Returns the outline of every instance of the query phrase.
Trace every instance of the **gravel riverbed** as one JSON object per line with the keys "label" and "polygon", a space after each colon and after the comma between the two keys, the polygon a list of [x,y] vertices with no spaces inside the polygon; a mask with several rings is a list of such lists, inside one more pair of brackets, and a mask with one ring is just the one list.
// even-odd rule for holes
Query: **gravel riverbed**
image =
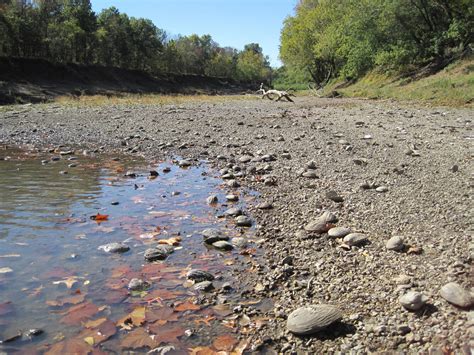
{"label": "gravel riverbed", "polygon": [[[0,144],[66,150],[70,149],[130,154],[152,159],[179,156],[193,164],[204,160],[221,172],[231,192],[243,188],[251,188],[261,193],[256,204],[249,205],[240,222],[256,224],[257,247],[262,249],[264,257],[260,266],[241,276],[248,289],[242,296],[272,297],[275,306],[271,310],[249,312],[248,316],[265,319],[250,336],[249,351],[289,353],[385,352],[470,353],[474,350],[473,273],[474,244],[472,229],[473,150],[472,109],[429,108],[392,102],[307,98],[295,98],[295,104],[260,100],[232,100],[222,103],[192,103],[176,106],[124,106],[72,107],[53,104],[18,106],[0,111]],[[312,335],[298,336],[288,332],[286,318],[298,307],[314,304],[327,304],[338,307],[343,319]],[[449,303],[439,290],[451,281],[459,284],[467,300],[467,307],[461,308]],[[423,301],[416,312],[403,307],[399,299],[410,291],[421,292]],[[363,235],[364,239],[338,237],[343,229],[326,232],[336,226]],[[313,228],[324,211],[330,211],[336,218],[322,224],[322,229]],[[247,312],[245,307],[234,312]]]}

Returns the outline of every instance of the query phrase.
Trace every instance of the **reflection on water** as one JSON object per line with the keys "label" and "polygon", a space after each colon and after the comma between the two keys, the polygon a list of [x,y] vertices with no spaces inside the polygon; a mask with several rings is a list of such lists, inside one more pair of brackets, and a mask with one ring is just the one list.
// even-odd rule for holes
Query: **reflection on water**
{"label": "reflection on water", "polygon": [[[242,236],[252,241],[252,230],[235,228],[232,221],[217,218],[227,206],[209,207],[205,199],[211,194],[216,194],[222,202],[227,191],[221,190],[219,179],[210,176],[204,167],[180,168],[170,162],[157,163],[150,167],[161,175],[149,180],[147,169],[137,167],[137,163],[118,161],[114,159],[64,156],[58,161],[51,161],[52,155],[5,150],[0,152],[0,290],[0,341],[0,350],[10,353],[36,350],[41,353],[61,354],[73,352],[86,353],[99,350],[116,354],[126,350],[145,351],[162,346],[173,346],[175,353],[187,353],[194,349],[236,351],[245,344],[234,334],[240,316],[233,316],[232,310],[239,302],[237,296],[240,291],[235,277],[244,266],[250,272],[255,266],[252,244],[244,251],[236,249],[231,252],[222,252],[205,245],[199,232],[208,227],[218,228],[231,237]],[[146,249],[172,237],[182,238],[166,261],[146,263],[143,256]],[[195,291],[185,275],[191,268],[206,270],[215,276],[213,292]],[[123,254],[106,254],[97,247],[112,242],[124,242],[131,250]],[[151,287],[145,290],[129,291],[126,286],[133,277],[150,282]],[[135,168],[138,178],[124,178],[124,172]],[[99,214],[108,216],[107,220],[100,222],[89,217]],[[34,329],[42,330],[42,334],[27,332]],[[169,173],[162,173],[164,167],[171,168]],[[240,200],[248,200],[253,197],[245,195]],[[40,160],[49,160],[45,165]],[[227,283],[234,287],[223,287]]]}

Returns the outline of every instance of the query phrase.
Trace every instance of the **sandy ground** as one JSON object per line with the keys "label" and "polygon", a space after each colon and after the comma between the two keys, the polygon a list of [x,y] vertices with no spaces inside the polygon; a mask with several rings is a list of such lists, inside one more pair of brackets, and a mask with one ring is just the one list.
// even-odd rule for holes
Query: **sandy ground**
{"label": "sandy ground", "polygon": [[[448,282],[457,282],[469,293],[474,285],[472,223],[472,124],[473,110],[417,107],[390,102],[305,98],[297,97],[294,104],[259,100],[197,103],[174,106],[134,106],[69,107],[56,105],[16,106],[0,112],[0,143],[41,148],[62,146],[73,148],[140,155],[150,159],[177,156],[196,162],[206,160],[223,174],[243,172],[236,180],[245,188],[252,188],[261,194],[258,202],[271,202],[274,209],[262,210],[251,204],[246,212],[257,226],[258,248],[262,248],[265,257],[261,267],[243,275],[242,279],[248,286],[248,294],[274,298],[274,308],[264,312],[253,311],[250,318],[267,318],[252,336],[251,351],[288,353],[383,352],[469,353],[474,347],[474,315],[472,310],[455,307],[440,296],[440,288]],[[300,306],[321,303],[335,305],[343,312],[342,321],[312,336],[298,337],[286,331],[286,319],[289,313]],[[368,240],[360,246],[348,247],[339,239],[307,231],[303,228],[325,211],[331,211],[339,218],[336,224],[364,234]],[[399,297],[409,291],[421,291],[429,300],[418,312],[407,311],[400,305]],[[393,236],[401,236],[405,245],[401,251],[386,250],[386,242]]]}

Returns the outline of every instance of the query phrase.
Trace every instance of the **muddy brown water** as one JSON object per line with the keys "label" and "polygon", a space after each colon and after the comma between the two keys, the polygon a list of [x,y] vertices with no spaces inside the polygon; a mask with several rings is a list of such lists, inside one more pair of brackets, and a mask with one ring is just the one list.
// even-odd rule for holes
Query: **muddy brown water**
{"label": "muddy brown water", "polygon": [[[238,325],[245,323],[246,318],[232,312],[233,308],[244,303],[239,296],[244,290],[238,279],[242,272],[251,272],[258,262],[259,255],[253,244],[254,229],[241,229],[219,215],[233,203],[220,203],[213,207],[206,204],[206,197],[215,193],[221,202],[229,191],[222,189],[222,181],[204,163],[183,170],[171,161],[160,162],[130,161],[123,157],[117,161],[106,156],[64,156],[58,161],[51,160],[55,153],[30,152],[14,149],[4,150],[0,151],[0,338],[0,352],[13,353],[37,352],[42,353],[88,353],[102,351],[113,353],[128,351],[144,352],[164,346],[171,346],[177,354],[195,351],[237,351],[245,345],[245,335],[238,333]],[[205,245],[199,232],[207,228],[217,228],[230,237],[245,237],[250,241],[247,248],[224,252]],[[174,252],[165,261],[146,263],[143,254],[148,247],[174,237],[182,238]],[[207,270],[217,278],[213,281],[215,290],[209,293],[195,291],[184,275],[192,268]],[[107,254],[97,248],[111,242],[125,242],[131,250],[123,254]],[[151,282],[151,287],[143,292],[131,292],[126,287],[133,277]],[[256,198],[256,192],[240,190],[237,205],[244,208]],[[268,300],[251,300],[252,305],[268,307]],[[100,223],[89,217],[99,214],[109,217]],[[139,175],[135,178],[123,177],[126,170],[132,170]],[[160,173],[154,180],[148,177],[151,169]],[[232,291],[222,290],[223,283],[231,283]],[[32,329],[40,329],[42,334],[32,335],[27,332]],[[165,167],[170,168],[169,174],[162,171]]]}

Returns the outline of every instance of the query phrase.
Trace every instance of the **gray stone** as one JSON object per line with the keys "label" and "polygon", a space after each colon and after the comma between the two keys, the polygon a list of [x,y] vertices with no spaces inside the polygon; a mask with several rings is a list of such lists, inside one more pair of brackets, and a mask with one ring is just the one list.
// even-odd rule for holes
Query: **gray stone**
{"label": "gray stone", "polygon": [[145,260],[150,262],[158,260],[163,260],[167,258],[170,254],[174,252],[174,248],[172,246],[166,245],[159,245],[154,248],[147,249],[145,252],[144,256]]}
{"label": "gray stone", "polygon": [[330,229],[329,228],[328,235],[329,237],[334,238],[342,238],[351,233],[351,229],[346,227],[335,227]]}
{"label": "gray stone", "polygon": [[349,246],[349,247],[362,245],[363,244],[368,240],[368,238],[365,234],[359,233],[351,233],[347,235],[346,235],[343,240],[345,244]]}
{"label": "gray stone", "polygon": [[122,243],[113,242],[115,243],[111,243],[103,245],[98,247],[99,250],[102,250],[108,253],[122,253],[126,252],[130,250],[130,247]]}
{"label": "gray stone", "polygon": [[249,217],[240,215],[242,216],[240,216],[236,217],[235,220],[236,225],[242,227],[251,227],[252,225],[252,221]]}
{"label": "gray stone", "polygon": [[151,285],[147,282],[137,278],[133,278],[129,283],[128,285],[128,289],[132,291],[142,291],[148,289],[150,286]]}
{"label": "gray stone", "polygon": [[213,244],[214,242],[221,241],[226,241],[230,238],[229,237],[223,234],[220,230],[212,228],[208,229],[206,229],[201,232],[204,238],[204,242],[208,244]]}
{"label": "gray stone", "polygon": [[330,225],[338,221],[338,220],[335,214],[331,213],[333,212],[326,211],[320,216],[306,225],[304,229],[309,232],[313,232],[319,234],[325,233],[334,226]]}
{"label": "gray stone", "polygon": [[424,307],[428,299],[426,296],[419,292],[413,291],[409,291],[409,292],[400,297],[399,300],[400,304],[406,309],[412,311],[417,311]]}
{"label": "gray stone", "polygon": [[216,248],[224,250],[231,250],[233,249],[233,245],[232,244],[228,242],[223,240],[221,240],[214,242],[212,245]]}
{"label": "gray stone", "polygon": [[191,269],[186,275],[187,279],[189,279],[195,281],[195,282],[210,281],[214,280],[214,276],[208,272],[203,270],[195,269]]}
{"label": "gray stone", "polygon": [[241,209],[236,207],[234,207],[229,209],[224,212],[224,215],[229,216],[236,217],[242,215],[242,213],[243,213]]}
{"label": "gray stone", "polygon": [[393,236],[393,237],[389,239],[386,243],[386,247],[388,250],[399,251],[403,249],[404,247],[404,243],[402,237],[398,236]]}
{"label": "gray stone", "polygon": [[440,296],[450,303],[463,308],[468,308],[474,305],[474,298],[472,294],[457,283],[451,282],[442,287],[440,291]]}

